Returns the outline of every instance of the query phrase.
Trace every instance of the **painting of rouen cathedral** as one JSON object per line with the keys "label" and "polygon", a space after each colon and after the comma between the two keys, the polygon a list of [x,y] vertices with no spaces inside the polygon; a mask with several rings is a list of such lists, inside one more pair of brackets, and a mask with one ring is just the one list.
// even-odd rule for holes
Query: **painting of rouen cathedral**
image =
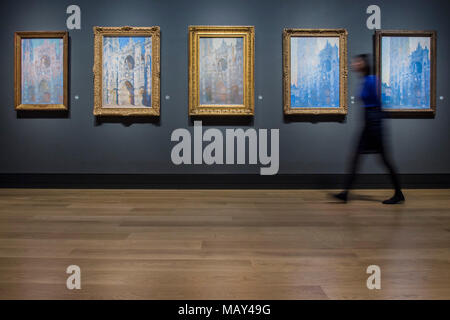
{"label": "painting of rouen cathedral", "polygon": [[292,37],[290,46],[291,50],[291,74],[290,95],[292,108],[339,108],[339,68],[340,64],[339,57],[339,37]]}
{"label": "painting of rouen cathedral", "polygon": [[21,64],[22,76],[21,94],[22,104],[62,104],[64,95],[63,76],[63,39],[57,39],[49,38],[45,39],[33,38],[28,39],[22,39],[22,60]]}
{"label": "painting of rouen cathedral", "polygon": [[118,107],[122,108],[151,107],[152,77],[152,41],[151,37],[103,37],[103,107]]}
{"label": "painting of rouen cathedral", "polygon": [[382,69],[381,78],[382,84],[381,89],[383,107],[400,109],[403,108],[430,108],[430,37],[390,37],[384,36],[382,39]]}
{"label": "painting of rouen cathedral", "polygon": [[229,38],[213,38],[206,37],[200,39],[199,50],[200,78],[199,76],[200,105],[242,105],[244,93],[243,84],[244,71],[243,68],[243,37]]}

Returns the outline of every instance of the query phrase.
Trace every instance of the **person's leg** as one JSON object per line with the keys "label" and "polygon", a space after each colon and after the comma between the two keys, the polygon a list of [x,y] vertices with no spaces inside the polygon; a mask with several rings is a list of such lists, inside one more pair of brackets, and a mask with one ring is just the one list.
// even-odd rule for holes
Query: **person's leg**
{"label": "person's leg", "polygon": [[395,193],[393,197],[382,202],[385,204],[394,204],[402,202],[405,200],[404,196],[401,190],[401,186],[399,180],[398,175],[395,169],[389,156],[384,148],[382,148],[382,152],[380,154],[382,160],[384,164],[388,170],[393,184],[395,189]]}
{"label": "person's leg", "polygon": [[353,184],[360,161],[360,155],[359,148],[356,148],[356,149],[353,154],[350,164],[350,166],[344,188],[347,192],[350,190]]}
{"label": "person's leg", "polygon": [[354,181],[360,160],[360,147],[362,138],[361,138],[353,153],[350,163],[350,165],[347,177],[344,185],[344,189],[341,193],[337,194],[333,196],[338,199],[343,201],[347,201],[348,195],[348,193],[352,186]]}

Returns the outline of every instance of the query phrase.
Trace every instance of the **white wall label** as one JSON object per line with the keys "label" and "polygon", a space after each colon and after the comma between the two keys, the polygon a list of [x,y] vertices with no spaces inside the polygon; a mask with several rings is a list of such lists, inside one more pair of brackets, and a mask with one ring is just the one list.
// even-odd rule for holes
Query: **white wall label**
{"label": "white wall label", "polygon": [[66,21],[67,28],[70,30],[78,29],[79,31],[81,28],[81,10],[79,6],[77,5],[71,5],[67,7],[66,12],[68,14],[70,14]]}
{"label": "white wall label", "polygon": [[381,10],[379,6],[377,5],[371,5],[367,7],[366,13],[371,15],[367,18],[366,25],[369,30],[377,29],[381,29]]}

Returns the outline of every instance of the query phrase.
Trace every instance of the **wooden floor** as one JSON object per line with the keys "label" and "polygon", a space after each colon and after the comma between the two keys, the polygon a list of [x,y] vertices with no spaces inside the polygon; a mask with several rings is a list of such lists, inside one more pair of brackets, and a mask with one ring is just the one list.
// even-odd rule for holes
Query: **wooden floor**
{"label": "wooden floor", "polygon": [[[450,299],[450,190],[406,190],[407,204],[392,206],[381,205],[380,201],[390,196],[391,190],[359,190],[354,193],[355,200],[347,204],[336,203],[322,190],[67,190],[31,189],[0,189],[0,299],[386,299]],[[70,265],[78,265],[81,269],[81,290],[67,290],[65,269]],[[366,268],[374,264],[381,267],[381,290],[368,290]]]}

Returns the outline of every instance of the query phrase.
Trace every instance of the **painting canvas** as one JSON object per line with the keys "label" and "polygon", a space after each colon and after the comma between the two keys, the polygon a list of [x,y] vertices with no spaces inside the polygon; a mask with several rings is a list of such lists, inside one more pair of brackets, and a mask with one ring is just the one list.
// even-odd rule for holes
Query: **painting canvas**
{"label": "painting canvas", "polygon": [[39,39],[39,38],[22,39],[22,83],[21,90],[22,104],[62,104],[64,95],[63,86],[63,40],[56,38]]}
{"label": "painting canvas", "polygon": [[243,37],[233,38],[224,38],[202,37],[199,42],[200,56],[200,105],[243,105],[244,86],[243,81],[244,74],[243,63]]}
{"label": "painting canvas", "polygon": [[436,61],[435,57],[436,47],[436,31],[428,31],[389,30],[381,30],[376,32],[376,64],[377,74],[380,80],[380,93],[383,109],[388,112],[404,114],[407,113],[429,113],[434,114],[436,107],[435,80],[436,78]]}
{"label": "painting canvas", "polygon": [[160,28],[156,26],[152,27],[94,27],[94,116],[160,116]]}
{"label": "painting canvas", "polygon": [[67,50],[68,36],[67,32],[53,32],[49,31],[35,32],[15,32],[15,108],[18,110],[67,110]]}
{"label": "painting canvas", "polygon": [[347,52],[347,31],[343,29],[285,29],[283,33],[283,70],[284,92],[284,114],[347,114],[347,64],[346,60]]}
{"label": "painting canvas", "polygon": [[193,116],[206,115],[210,116],[231,115],[254,115],[254,85],[253,81],[254,61],[254,27],[248,26],[189,26],[189,114]]}
{"label": "painting canvas", "polygon": [[290,85],[291,95],[291,108],[339,108],[339,37],[291,37],[291,81]]}
{"label": "painting canvas", "polygon": [[151,107],[152,85],[152,37],[104,37],[103,42],[103,88],[103,107],[110,108],[120,108]]}
{"label": "painting canvas", "polygon": [[430,46],[431,42],[429,37],[383,37],[381,48],[382,63],[381,80],[381,88],[382,104],[384,108],[402,109],[419,108],[430,109],[430,95],[431,65]]}

